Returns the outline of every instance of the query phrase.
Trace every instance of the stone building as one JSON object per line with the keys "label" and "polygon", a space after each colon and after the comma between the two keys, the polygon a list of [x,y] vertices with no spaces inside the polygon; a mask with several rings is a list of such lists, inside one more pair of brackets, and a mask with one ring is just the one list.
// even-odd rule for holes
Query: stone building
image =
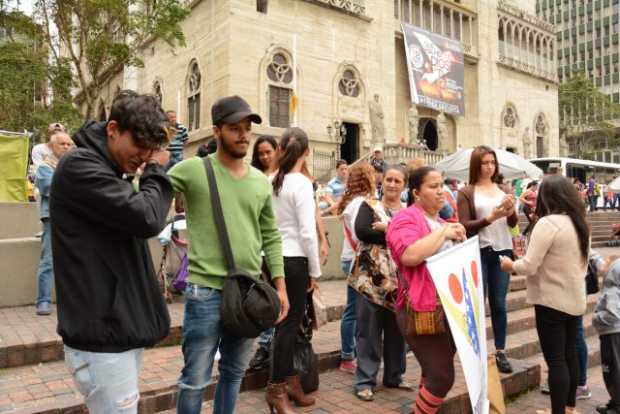
{"label": "stone building", "polygon": [[[317,176],[327,173],[337,157],[352,161],[369,153],[372,146],[380,144],[396,158],[423,156],[430,161],[438,160],[445,152],[480,144],[510,149],[527,157],[559,154],[555,33],[551,25],[535,16],[535,1],[515,2],[521,9],[506,1],[488,0],[194,0],[191,4],[192,12],[182,25],[187,39],[187,47],[173,49],[162,41],[153,41],[143,47],[144,69],[127,68],[108,84],[101,96],[99,114],[105,117],[115,93],[123,87],[157,94],[166,109],[176,109],[179,118],[190,130],[189,154],[197,143],[211,136],[210,106],[219,97],[232,94],[242,95],[263,116],[264,124],[255,128],[255,133],[278,136],[286,126],[296,125],[306,129],[312,141],[312,165]],[[412,106],[401,26],[402,21],[462,42],[465,55],[465,116],[455,117],[420,106]]]}

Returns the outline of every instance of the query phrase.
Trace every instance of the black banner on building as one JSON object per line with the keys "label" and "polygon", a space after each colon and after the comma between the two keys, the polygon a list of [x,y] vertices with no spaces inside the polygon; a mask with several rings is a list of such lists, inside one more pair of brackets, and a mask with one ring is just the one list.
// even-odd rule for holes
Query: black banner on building
{"label": "black banner on building", "polygon": [[402,23],[412,103],[454,115],[464,115],[464,62],[463,49],[460,42],[427,31],[415,26],[406,23]]}

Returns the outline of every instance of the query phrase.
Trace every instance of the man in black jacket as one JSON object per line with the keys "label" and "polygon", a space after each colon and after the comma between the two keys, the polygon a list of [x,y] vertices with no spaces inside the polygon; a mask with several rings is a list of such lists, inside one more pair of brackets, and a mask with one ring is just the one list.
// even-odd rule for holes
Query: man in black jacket
{"label": "man in black jacket", "polygon": [[[166,115],[155,98],[128,91],[120,94],[113,103],[108,122],[87,122],[73,137],[77,148],[68,153],[60,162],[53,179],[49,212],[53,220],[51,228],[58,311],[58,331],[65,345],[65,362],[91,413],[136,413],[139,399],[138,376],[142,360],[143,348],[153,346],[168,334],[170,321],[166,305],[160,292],[145,239],[157,235],[164,226],[174,192],[163,168],[169,162],[169,153],[160,149],[168,143],[168,124]],[[127,178],[142,166],[143,171],[137,192]]]}

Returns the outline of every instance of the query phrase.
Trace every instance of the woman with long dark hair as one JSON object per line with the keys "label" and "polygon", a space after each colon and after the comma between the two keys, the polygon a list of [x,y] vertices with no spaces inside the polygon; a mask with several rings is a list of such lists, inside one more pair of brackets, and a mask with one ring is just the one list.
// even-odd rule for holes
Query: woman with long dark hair
{"label": "woman with long dark hair", "polygon": [[527,184],[526,189],[521,195],[519,199],[523,204],[523,211],[528,221],[528,225],[522,234],[528,235],[535,221],[535,214],[537,198],[538,190],[538,181],[532,181]]}
{"label": "woman with long dark hair", "polygon": [[314,199],[312,183],[302,172],[305,160],[309,153],[308,138],[305,132],[298,128],[289,128],[283,133],[279,148],[280,152],[279,168],[273,180],[273,205],[278,227],[282,236],[282,243],[287,293],[291,305],[287,318],[277,326],[274,340],[273,353],[279,357],[274,358],[269,383],[267,388],[266,399],[272,413],[295,414],[289,396],[298,407],[313,405],[315,400],[304,393],[301,387],[298,373],[294,371],[293,360],[296,344],[296,335],[306,308],[307,291],[312,290],[316,287],[316,280],[321,274]]}
{"label": "woman with long dark hair", "polygon": [[526,255],[521,259],[514,262],[508,257],[501,257],[501,268],[508,272],[516,271],[519,275],[527,275],[527,301],[535,306],[536,325],[543,354],[549,369],[549,384],[552,410],[541,410],[536,413],[562,414],[575,412],[578,377],[578,362],[576,350],[576,334],[579,317],[586,312],[586,295],[584,277],[586,273],[590,239],[590,232],[586,219],[585,208],[576,189],[567,178],[560,176],[547,176],[540,185],[535,215],[538,219],[533,228]]}
{"label": "woman with long dark hair", "polygon": [[495,355],[498,371],[505,373],[512,373],[512,367],[504,352],[507,333],[507,316],[506,301],[510,279],[509,274],[501,270],[499,259],[500,255],[512,257],[512,237],[510,229],[517,225],[518,219],[515,209],[514,196],[503,192],[497,183],[497,178],[500,173],[496,153],[488,146],[478,146],[472,152],[470,162],[469,185],[459,191],[457,199],[459,221],[466,228],[468,237],[479,235],[481,260],[484,288],[489,300],[496,353]]}
{"label": "woman with long dark hair", "polygon": [[[401,276],[396,301],[396,319],[401,332],[422,367],[422,377],[413,412],[417,414],[434,414],[439,411],[445,397],[454,384],[454,357],[456,350],[450,329],[440,311],[441,307],[436,289],[425,262],[427,258],[452,246],[453,242],[466,240],[465,228],[459,223],[445,223],[439,218],[439,213],[445,202],[442,175],[434,168],[425,166],[417,169],[410,173],[409,181],[410,197],[414,201],[410,207],[400,212],[394,217],[387,230],[386,241],[394,260],[399,267]],[[418,330],[415,320],[431,316],[438,323],[431,323],[433,329],[426,331]]]}
{"label": "woman with long dark hair", "polygon": [[255,142],[253,148],[251,165],[259,170],[269,177],[273,176],[278,169],[278,145],[274,137],[268,136],[259,136]]}
{"label": "woman with long dark hair", "polygon": [[[273,178],[278,169],[278,144],[274,137],[262,135],[258,137],[253,146],[251,165],[261,171],[269,178]],[[250,361],[248,370],[252,371],[260,371],[269,367],[271,342],[273,338],[274,327],[262,332],[257,341],[258,347],[253,357]],[[263,260],[263,272],[264,276],[268,276],[268,268]],[[270,276],[265,279],[269,280]]]}
{"label": "woman with long dark hair", "polygon": [[[352,267],[353,259],[359,243],[354,231],[355,224],[354,220],[361,205],[364,200],[373,196],[375,191],[375,182],[374,169],[368,162],[362,162],[352,167],[349,171],[345,192],[338,206],[337,214],[341,216],[344,234],[344,239],[341,257],[341,266],[345,275],[349,275]],[[347,286],[347,301],[342,315],[340,328],[341,338],[341,361],[339,369],[344,372],[351,374],[355,374],[357,368],[355,360],[356,356],[356,302],[358,294],[351,286]]]}

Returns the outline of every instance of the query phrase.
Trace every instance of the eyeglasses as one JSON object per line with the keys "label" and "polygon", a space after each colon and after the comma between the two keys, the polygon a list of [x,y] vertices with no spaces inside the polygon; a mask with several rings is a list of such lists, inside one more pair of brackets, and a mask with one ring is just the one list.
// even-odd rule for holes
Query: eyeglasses
{"label": "eyeglasses", "polygon": [[496,161],[484,161],[480,164],[485,166],[490,165],[496,165]]}

